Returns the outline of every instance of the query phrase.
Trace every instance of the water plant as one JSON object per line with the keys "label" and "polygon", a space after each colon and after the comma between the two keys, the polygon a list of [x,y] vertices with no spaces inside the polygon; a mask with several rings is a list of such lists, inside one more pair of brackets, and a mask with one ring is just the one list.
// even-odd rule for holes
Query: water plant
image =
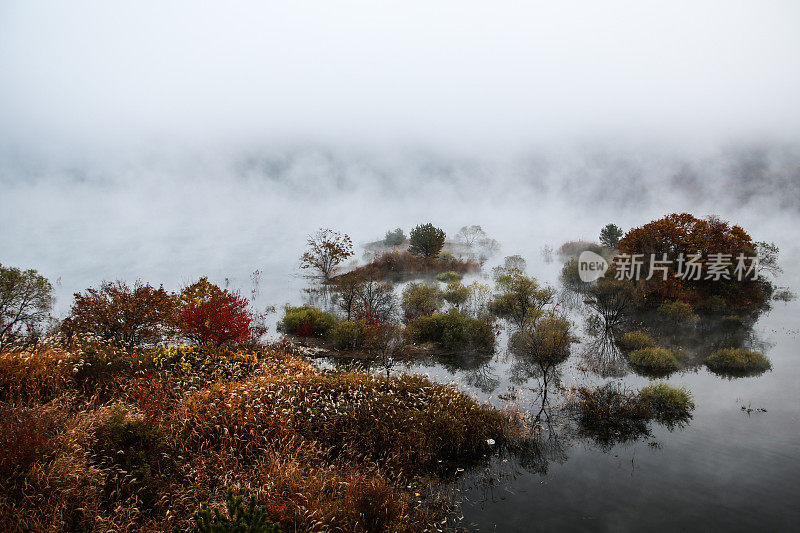
{"label": "water plant", "polygon": [[679,363],[673,351],[665,348],[655,347],[650,347],[631,351],[628,355],[628,359],[632,367],[638,372],[650,376],[662,376],[667,375],[679,369]]}
{"label": "water plant", "polygon": [[666,383],[660,382],[644,387],[639,394],[640,399],[646,403],[654,419],[667,426],[679,424],[688,421],[691,417],[691,413],[695,407],[691,393],[687,389],[674,387]]}
{"label": "water plant", "polygon": [[624,333],[618,340],[618,344],[622,349],[630,351],[656,347],[656,342],[646,331],[640,330],[635,330]]}
{"label": "water plant", "polygon": [[712,372],[723,375],[734,376],[743,376],[760,374],[770,369],[771,365],[770,360],[760,353],[740,348],[726,348],[715,350],[706,360],[706,365]]}

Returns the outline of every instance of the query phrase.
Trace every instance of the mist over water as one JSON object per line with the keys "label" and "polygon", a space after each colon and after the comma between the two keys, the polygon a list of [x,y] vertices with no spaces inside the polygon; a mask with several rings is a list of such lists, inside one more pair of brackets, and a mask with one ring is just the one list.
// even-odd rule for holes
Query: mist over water
{"label": "mist over water", "polygon": [[176,288],[204,274],[248,293],[253,270],[263,271],[261,289],[264,302],[274,304],[295,301],[299,261],[307,235],[322,226],[347,232],[358,244],[378,239],[389,229],[432,221],[453,236],[462,225],[479,224],[503,246],[495,260],[517,252],[534,261],[545,244],[556,248],[564,241],[577,238],[595,239],[601,227],[611,221],[625,228],[636,227],[670,212],[691,212],[700,216],[715,214],[744,226],[756,240],[774,240],[784,251],[785,261],[795,255],[796,221],[800,208],[800,152],[795,146],[761,147],[725,147],[701,154],[651,148],[622,150],[599,145],[523,152],[496,156],[416,149],[378,150],[308,146],[240,150],[135,153],[123,159],[99,156],[91,159],[7,157],[0,168],[2,188],[0,227],[4,263],[36,268],[58,283],[59,310],[64,311],[73,292],[113,279],[141,280]]}

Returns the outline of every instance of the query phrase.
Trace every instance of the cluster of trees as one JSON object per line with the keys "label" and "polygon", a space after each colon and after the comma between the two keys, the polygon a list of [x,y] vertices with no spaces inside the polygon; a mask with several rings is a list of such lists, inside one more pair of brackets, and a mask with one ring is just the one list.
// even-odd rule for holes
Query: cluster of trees
{"label": "cluster of trees", "polygon": [[[332,293],[332,300],[341,318],[307,306],[302,308],[288,308],[279,329],[284,332],[301,335],[330,336],[338,347],[364,347],[363,340],[370,337],[369,330],[377,326],[401,327],[406,342],[437,342],[447,349],[458,350],[472,349],[487,352],[493,351],[497,319],[504,320],[516,330],[528,332],[534,338],[547,336],[542,328],[552,328],[554,290],[525,274],[525,260],[519,256],[508,256],[502,265],[494,269],[494,289],[479,282],[464,284],[456,272],[447,272],[433,280],[425,282],[413,281],[407,284],[398,299],[393,284],[382,279],[376,271],[368,269],[357,269],[333,278],[327,286]],[[540,319],[545,319],[540,329],[536,329]]]}
{"label": "cluster of trees", "polygon": [[93,336],[129,347],[152,346],[174,341],[183,341],[205,346],[217,347],[226,344],[242,343],[263,334],[265,328],[257,323],[256,315],[250,311],[248,300],[238,293],[221,288],[203,277],[196,282],[183,288],[179,293],[168,292],[162,286],[156,287],[138,281],[131,286],[121,281],[102,283],[99,288],[91,288],[82,293],[76,293],[69,315],[61,324],[62,331],[68,339],[84,336]]}
{"label": "cluster of trees", "polygon": [[[772,284],[763,274],[754,279],[750,275],[740,280],[735,274],[736,258],[741,254],[745,257],[758,257],[762,274],[778,272],[777,259],[778,251],[774,244],[754,242],[744,229],[713,216],[700,219],[687,213],[669,215],[629,231],[618,243],[619,252],[626,254],[641,254],[643,262],[642,272],[650,271],[650,260],[652,256],[659,260],[666,258],[667,274],[654,276],[649,280],[634,280],[641,302],[647,302],[649,306],[658,306],[665,300],[681,300],[701,309],[712,307],[713,302],[721,298],[726,308],[750,311],[760,309],[768,302],[773,290]],[[675,275],[679,257],[687,258],[697,253],[701,254],[701,261],[704,265],[713,254],[720,254],[731,259],[724,276],[718,279],[707,279],[707,275],[694,280],[691,276],[680,277]],[[608,275],[614,275],[613,268]]]}
{"label": "cluster of trees", "polygon": [[[480,254],[468,253],[469,260],[458,260],[448,252],[443,252],[446,240],[446,232],[430,223],[414,226],[407,239],[402,227],[386,232],[383,242],[385,246],[398,247],[408,242],[407,250],[387,252],[373,261],[375,268],[380,268],[381,263],[387,263],[386,268],[392,271],[395,262],[415,270],[430,271],[431,265],[455,263],[472,266],[472,259],[479,256],[482,261],[499,249],[499,243],[489,237],[479,225],[463,226],[456,235],[456,243],[473,250],[480,250]],[[354,255],[352,240],[348,235],[328,228],[321,228],[308,237],[306,251],[301,257],[301,268],[311,270],[325,282],[329,282],[343,263]]]}
{"label": "cluster of trees", "polygon": [[[75,294],[69,314],[57,327],[68,342],[85,337],[97,338],[129,348],[153,346],[169,342],[185,342],[214,347],[244,342],[258,337],[265,332],[261,317],[251,311],[247,299],[237,293],[219,287],[205,277],[175,293],[138,281],[131,285],[122,281],[108,282]],[[29,343],[39,338],[43,324],[56,321],[49,314],[53,305],[52,284],[34,270],[23,270],[0,266],[0,348],[13,344]]]}

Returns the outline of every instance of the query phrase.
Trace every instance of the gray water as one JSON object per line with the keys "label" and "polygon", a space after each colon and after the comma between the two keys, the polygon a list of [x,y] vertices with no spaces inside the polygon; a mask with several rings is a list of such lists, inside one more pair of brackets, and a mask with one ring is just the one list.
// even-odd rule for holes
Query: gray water
{"label": "gray water", "polygon": [[[781,249],[779,286],[800,287],[800,247],[797,243],[800,211],[797,151],[783,148],[763,151],[729,149],[698,153],[593,150],[549,151],[493,159],[414,152],[379,155],[311,149],[283,152],[185,156],[57,162],[5,157],[0,171],[0,263],[38,270],[56,283],[58,317],[68,312],[72,293],[111,279],[142,280],[174,289],[203,275],[254,298],[254,308],[304,302],[307,282],[298,268],[306,235],[324,225],[348,233],[360,244],[380,238],[386,230],[431,221],[453,235],[462,225],[479,224],[503,246],[484,271],[507,255],[520,254],[528,260],[528,273],[556,287],[560,263],[544,261],[540,248],[579,238],[595,239],[601,227],[611,221],[627,229],[671,213],[716,214],[741,225],[757,240],[775,241]],[[483,531],[692,529],[793,530],[800,519],[800,386],[799,302],[778,303],[755,324],[754,332],[774,367],[759,377],[724,379],[701,368],[674,374],[667,381],[690,389],[697,407],[689,425],[672,431],[654,424],[650,438],[603,448],[556,425],[547,436],[553,448],[523,465],[522,458],[504,455],[460,475],[454,485],[463,508],[463,525]],[[516,407],[537,411],[537,380],[512,384],[509,374],[513,361],[500,342],[498,353],[482,366],[472,361],[419,363],[405,368],[460,387],[484,401],[502,406],[511,386],[517,394]],[[581,367],[581,344],[561,369],[563,385],[601,383],[605,380]],[[629,373],[621,381],[637,389],[649,381]],[[742,405],[768,410],[745,414]],[[259,270],[257,291],[250,275]]]}

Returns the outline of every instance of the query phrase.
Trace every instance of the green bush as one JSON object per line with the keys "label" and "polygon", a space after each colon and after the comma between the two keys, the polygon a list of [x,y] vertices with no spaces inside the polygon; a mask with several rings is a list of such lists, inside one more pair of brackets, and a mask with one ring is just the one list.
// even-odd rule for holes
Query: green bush
{"label": "green bush", "polygon": [[398,246],[403,244],[406,238],[404,233],[401,228],[396,228],[395,230],[386,232],[384,240],[384,244],[388,246]]}
{"label": "green bush", "polygon": [[611,382],[597,388],[579,387],[567,405],[568,411],[575,416],[583,431],[603,445],[611,445],[621,442],[633,440],[650,435],[649,423],[654,420],[669,427],[681,424],[689,420],[695,407],[690,393],[682,388],[676,388],[664,383],[657,383],[644,388],[638,392],[627,389],[618,383]]}
{"label": "green bush", "polygon": [[572,344],[579,340],[571,333],[572,323],[565,318],[554,316],[545,316],[536,322],[534,328],[526,328],[513,334],[510,339],[510,347],[513,353],[519,357],[537,364],[544,371],[557,366],[562,363],[569,357]]}
{"label": "green bush", "polygon": [[733,375],[748,375],[759,374],[771,368],[771,363],[763,354],[743,349],[733,348],[715,350],[706,360],[706,364],[709,369],[715,373]]}
{"label": "green bush", "polygon": [[336,316],[311,306],[292,307],[287,305],[283,319],[278,323],[277,328],[279,332],[301,336],[324,336],[336,322]]}
{"label": "green bush", "polygon": [[679,364],[672,350],[658,347],[652,347],[635,350],[628,354],[628,358],[633,368],[638,372],[645,375],[654,376],[666,375],[679,369]]}
{"label": "green bush", "polygon": [[657,312],[658,316],[663,320],[674,325],[687,324],[692,322],[697,319],[697,315],[694,312],[690,304],[679,301],[665,301],[658,307]]}
{"label": "green bush", "polygon": [[407,319],[412,319],[421,316],[426,316],[438,311],[442,304],[442,294],[435,282],[429,283],[421,283],[413,282],[408,284],[402,293],[401,304],[404,313]]}
{"label": "green bush", "polygon": [[447,283],[453,281],[460,281],[463,276],[456,272],[452,271],[448,271],[437,274],[436,278],[438,281]]}
{"label": "green bush", "polygon": [[583,294],[588,290],[592,283],[585,282],[580,278],[579,267],[577,258],[571,258],[564,263],[559,278],[560,281],[564,287],[572,291]]}
{"label": "green bush", "polygon": [[472,294],[472,290],[470,286],[465,286],[459,280],[449,281],[442,295],[443,299],[451,305],[456,306],[460,306],[469,299]]}
{"label": "green bush", "polygon": [[456,257],[452,253],[448,252],[441,252],[438,256],[437,260],[439,264],[445,265],[453,263],[457,261]]}
{"label": "green bush", "polygon": [[426,258],[437,257],[443,246],[445,241],[445,232],[429,223],[417,226],[410,232],[410,242],[408,251],[415,255]]}
{"label": "green bush", "polygon": [[268,520],[268,516],[262,508],[257,506],[256,498],[251,495],[247,509],[243,504],[243,498],[239,496],[234,496],[233,492],[229,489],[226,496],[226,502],[227,516],[223,515],[218,509],[209,509],[208,505],[204,502],[194,518],[195,523],[191,531],[195,533],[281,533],[281,529],[278,525]]}
{"label": "green bush", "polygon": [[466,316],[454,308],[446,313],[436,313],[430,316],[421,316],[408,324],[406,333],[413,342],[438,342],[446,349],[455,351],[472,350],[491,353],[494,349],[494,331],[491,325],[484,321]]}
{"label": "green bush", "polygon": [[343,350],[348,349],[355,349],[360,348],[364,345],[365,335],[365,323],[361,321],[344,320],[337,323],[329,330],[328,335],[329,339],[335,348]]}
{"label": "green bush", "polygon": [[642,330],[635,330],[626,333],[619,339],[618,344],[622,349],[630,351],[656,347],[656,341],[646,332]]}
{"label": "green bush", "polygon": [[663,424],[669,425],[687,421],[691,416],[691,412],[695,407],[692,396],[685,388],[677,388],[664,383],[656,383],[643,388],[640,392],[640,399],[647,404],[654,419]]}

